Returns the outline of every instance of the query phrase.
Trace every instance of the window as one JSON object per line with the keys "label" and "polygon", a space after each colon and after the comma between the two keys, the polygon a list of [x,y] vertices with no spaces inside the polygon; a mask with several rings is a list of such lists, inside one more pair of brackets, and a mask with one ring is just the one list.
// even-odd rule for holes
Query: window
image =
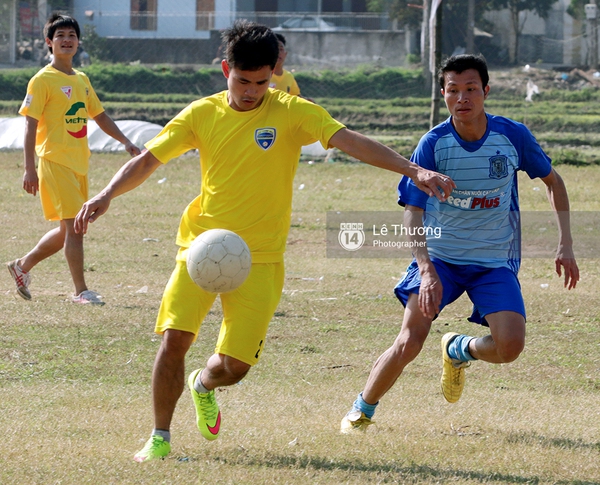
{"label": "window", "polygon": [[209,30],[214,28],[214,22],[215,0],[196,0],[196,30]]}
{"label": "window", "polygon": [[157,30],[157,0],[131,0],[131,5],[130,26],[132,30]]}

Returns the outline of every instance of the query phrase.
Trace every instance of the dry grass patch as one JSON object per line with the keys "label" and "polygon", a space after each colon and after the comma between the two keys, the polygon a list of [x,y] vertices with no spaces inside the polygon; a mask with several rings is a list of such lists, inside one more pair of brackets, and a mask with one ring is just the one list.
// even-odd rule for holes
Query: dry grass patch
{"label": "dry grass patch", "polygon": [[[463,298],[444,311],[433,327],[422,353],[383,400],[376,416],[376,423],[362,439],[338,434],[339,421],[361,388],[376,357],[390,345],[398,332],[402,311],[391,290],[409,261],[388,259],[326,259],[325,215],[327,210],[395,210],[395,175],[357,164],[304,163],[299,167],[286,263],[287,275],[283,298],[272,323],[263,359],[241,384],[217,392],[223,413],[222,436],[215,442],[206,442],[195,429],[193,407],[186,393],[181,400],[173,422],[173,454],[164,461],[141,466],[130,459],[147,438],[151,428],[150,371],[159,340],[152,332],[161,293],[172,269],[175,252],[174,238],[181,211],[199,188],[197,159],[185,158],[160,169],[141,188],[114,201],[110,212],[92,227],[86,242],[87,279],[108,301],[104,308],[79,308],[66,301],[72,288],[63,255],[57,255],[36,267],[31,288],[35,300],[26,302],[17,297],[7,273],[0,281],[0,388],[0,425],[4,431],[3,465],[0,469],[0,483],[73,484],[211,483],[324,484],[400,483],[405,484],[539,484],[588,485],[600,483],[600,350],[598,342],[599,267],[597,258],[580,261],[583,278],[578,290],[566,292],[553,272],[552,260],[525,259],[521,275],[529,316],[527,348],[514,364],[498,366],[475,363],[468,371],[464,398],[455,405],[446,404],[439,392],[439,337],[449,329],[483,336],[486,330],[465,322],[471,305]],[[1,254],[5,262],[27,251],[51,225],[42,220],[38,200],[21,192],[22,154],[0,152]],[[574,210],[598,211],[599,168],[560,167],[568,185]],[[209,316],[187,362],[190,369],[202,365],[213,350],[221,316],[218,304]],[[90,190],[95,194],[126,159],[123,155],[93,155]],[[521,180],[522,206],[531,210],[549,210],[540,181]]]}

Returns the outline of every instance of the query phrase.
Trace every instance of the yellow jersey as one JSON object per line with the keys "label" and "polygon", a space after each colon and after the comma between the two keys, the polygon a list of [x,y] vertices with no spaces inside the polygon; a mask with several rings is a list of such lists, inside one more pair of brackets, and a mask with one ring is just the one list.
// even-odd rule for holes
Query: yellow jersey
{"label": "yellow jersey", "polygon": [[300,95],[300,89],[293,75],[290,71],[283,69],[282,75],[273,74],[270,81],[270,87],[279,90],[283,91],[291,95]]}
{"label": "yellow jersey", "polygon": [[88,171],[90,153],[87,136],[87,123],[90,116],[94,118],[104,110],[86,75],[82,72],[75,70],[75,75],[68,75],[49,65],[37,72],[28,83],[26,96],[19,111],[22,115],[31,117],[38,120],[36,139],[36,152],[39,157],[68,167],[78,174],[86,175]]}
{"label": "yellow jersey", "polygon": [[327,147],[332,136],[345,126],[335,120],[321,107],[296,96],[292,96],[269,88],[260,106],[250,111],[236,111],[229,106],[226,91],[195,101],[169,122],[159,134],[144,145],[162,164],[190,150],[198,149],[200,154],[201,192],[185,209],[178,229],[177,244],[187,248],[196,236],[208,229],[223,228],[236,232],[247,242],[255,263],[282,262],[290,224],[294,177],[298,164],[302,147],[318,140]]}

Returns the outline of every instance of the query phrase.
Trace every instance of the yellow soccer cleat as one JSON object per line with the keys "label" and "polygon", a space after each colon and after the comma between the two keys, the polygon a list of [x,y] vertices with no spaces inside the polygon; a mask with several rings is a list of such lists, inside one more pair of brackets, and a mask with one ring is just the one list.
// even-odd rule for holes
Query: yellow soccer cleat
{"label": "yellow soccer cleat", "polygon": [[448,354],[448,346],[452,339],[459,335],[458,333],[448,332],[442,338],[441,343],[443,362],[443,370],[441,380],[441,387],[444,398],[450,403],[455,403],[460,399],[465,383],[465,374],[464,369],[470,365],[470,362],[465,362],[450,358]]}
{"label": "yellow soccer cleat", "polygon": [[369,426],[375,423],[363,413],[357,410],[354,410],[347,413],[344,417],[341,422],[341,426],[340,431],[343,434],[352,434],[365,433],[368,426]]}
{"label": "yellow soccer cleat", "polygon": [[195,407],[197,418],[197,426],[204,438],[211,441],[217,439],[219,434],[221,422],[221,414],[215,398],[215,391],[213,390],[207,393],[198,393],[194,388],[194,384],[198,375],[201,373],[202,369],[199,369],[191,373],[188,379],[188,384]]}

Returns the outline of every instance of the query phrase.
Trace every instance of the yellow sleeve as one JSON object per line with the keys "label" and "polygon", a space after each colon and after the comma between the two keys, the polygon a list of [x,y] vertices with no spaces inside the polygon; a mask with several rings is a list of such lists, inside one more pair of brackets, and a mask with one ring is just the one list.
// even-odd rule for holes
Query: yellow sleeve
{"label": "yellow sleeve", "polygon": [[291,80],[290,81],[290,89],[289,94],[294,95],[300,95],[300,89],[293,75],[293,74],[290,73]]}
{"label": "yellow sleeve", "polygon": [[46,83],[37,76],[33,76],[29,81],[25,98],[18,113],[24,116],[29,116],[39,121],[42,116],[47,101],[48,95],[47,87]]}
{"label": "yellow sleeve", "polygon": [[189,105],[167,124],[154,138],[144,145],[161,163],[166,163],[170,160],[179,156],[190,150],[199,148],[193,128],[192,118],[193,116],[192,105]]}

